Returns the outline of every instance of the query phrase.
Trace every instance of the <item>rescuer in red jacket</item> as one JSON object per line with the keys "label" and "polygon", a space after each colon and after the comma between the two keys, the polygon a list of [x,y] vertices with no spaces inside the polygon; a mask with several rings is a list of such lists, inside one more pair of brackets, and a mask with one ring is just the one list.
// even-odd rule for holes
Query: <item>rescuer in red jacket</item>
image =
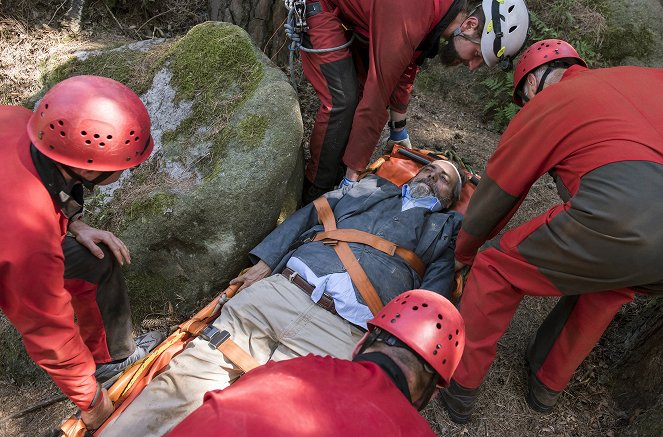
{"label": "rescuer in red jacket", "polygon": [[4,188],[0,196],[3,207],[3,227],[0,233],[0,308],[22,336],[28,354],[81,410],[83,419],[93,430],[113,411],[112,403],[96,379],[106,379],[142,357],[162,339],[159,333],[149,333],[134,341],[126,286],[119,266],[130,262],[130,254],[125,244],[111,233],[90,227],[82,221],[83,188],[116,182],[125,169],[137,166],[148,158],[153,148],[148,113],[138,96],[125,86],[111,79],[92,76],[76,76],[63,81],[46,93],[34,113],[22,107],[0,106],[0,148],[3,160],[0,182]]}
{"label": "rescuer in red jacket", "polygon": [[[514,70],[514,101],[526,104],[508,126],[469,205],[456,247],[457,268],[472,263],[460,308],[467,325],[466,350],[450,387],[440,398],[454,421],[465,422],[470,418],[480,386],[495,357],[497,340],[502,336],[524,295],[562,297],[538,330],[528,349],[529,377],[528,404],[537,411],[550,411],[575,371],[599,339],[621,306],[633,299],[635,292],[656,294],[663,292],[663,229],[660,224],[663,207],[659,194],[663,173],[663,69],[624,67],[590,70],[570,44],[560,40],[542,40],[524,51]],[[562,202],[538,217],[493,239],[517,210],[533,183],[547,171],[555,180]],[[479,253],[479,247],[492,238]]]}
{"label": "rescuer in red jacket", "polygon": [[463,321],[455,307],[446,298],[428,290],[411,290],[393,299],[368,322],[368,331],[356,345],[352,361],[311,355],[279,362],[270,362],[249,372],[228,388],[207,393],[203,404],[170,432],[168,436],[313,436],[435,436],[427,422],[417,411],[424,408],[440,387],[447,387],[465,346]]}
{"label": "rescuer in red jacket", "polygon": [[[409,146],[406,128],[406,113],[415,77],[425,59],[438,55],[446,65],[466,64],[472,71],[484,64],[510,66],[510,60],[521,48],[525,41],[529,24],[528,12],[524,0],[333,0],[306,0],[305,18],[308,29],[304,34],[293,33],[293,20],[286,25],[286,30],[300,48],[304,73],[315,89],[320,103],[310,141],[311,156],[306,168],[303,202],[308,203],[340,182],[345,173],[344,184],[351,184],[366,167],[389,116],[391,132],[389,140]],[[447,45],[440,50],[440,40],[448,40]]]}

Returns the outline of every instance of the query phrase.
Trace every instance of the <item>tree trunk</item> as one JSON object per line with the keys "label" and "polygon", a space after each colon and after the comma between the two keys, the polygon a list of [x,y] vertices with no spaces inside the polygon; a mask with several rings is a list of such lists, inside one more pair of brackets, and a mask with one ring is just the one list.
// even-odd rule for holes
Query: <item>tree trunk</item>
{"label": "tree trunk", "polygon": [[230,22],[244,28],[249,34],[257,46],[261,49],[275,62],[283,65],[288,60],[288,51],[286,45],[286,40],[282,25],[287,16],[287,12],[283,0],[208,0],[209,20]]}
{"label": "tree trunk", "polygon": [[624,351],[622,358],[612,370],[613,380],[613,394],[618,404],[631,416],[633,425],[637,428],[639,435],[663,435],[663,298],[646,299],[638,307],[637,313],[625,326],[621,326],[619,330],[624,337],[623,343]]}

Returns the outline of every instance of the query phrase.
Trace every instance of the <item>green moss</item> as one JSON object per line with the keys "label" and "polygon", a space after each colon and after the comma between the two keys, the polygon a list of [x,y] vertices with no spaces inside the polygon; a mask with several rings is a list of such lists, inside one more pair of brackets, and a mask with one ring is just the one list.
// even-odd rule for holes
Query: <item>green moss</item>
{"label": "green moss", "polygon": [[[162,139],[166,148],[176,144],[177,152],[183,155],[188,148],[209,141],[212,145],[209,158],[196,161],[197,170],[207,178],[217,173],[218,169],[208,164],[222,159],[233,131],[228,125],[228,119],[232,113],[248,99],[264,77],[264,69],[249,38],[243,30],[227,23],[211,22],[196,26],[188,32],[186,36],[173,45],[166,56],[169,60],[169,67],[173,74],[172,83],[176,93],[176,101],[193,100],[191,115],[178,126],[177,133],[168,131]],[[210,130],[204,133],[196,132],[200,126],[211,126]]]}
{"label": "green moss", "polygon": [[135,200],[128,208],[125,215],[129,221],[140,219],[147,216],[163,215],[167,209],[172,207],[176,200],[176,196],[170,193],[162,192],[152,194],[149,198],[139,199]]}
{"label": "green moss", "polygon": [[238,138],[247,145],[256,146],[260,144],[264,138],[268,125],[267,119],[261,115],[251,115],[241,120],[238,126]]}
{"label": "green moss", "polygon": [[148,52],[126,49],[105,51],[97,55],[88,56],[84,61],[74,57],[52,70],[46,77],[45,88],[49,88],[64,79],[76,75],[102,75],[116,80],[128,86],[138,94],[142,94],[148,89],[157,70],[163,66],[163,56],[171,44],[164,44],[152,47]]}

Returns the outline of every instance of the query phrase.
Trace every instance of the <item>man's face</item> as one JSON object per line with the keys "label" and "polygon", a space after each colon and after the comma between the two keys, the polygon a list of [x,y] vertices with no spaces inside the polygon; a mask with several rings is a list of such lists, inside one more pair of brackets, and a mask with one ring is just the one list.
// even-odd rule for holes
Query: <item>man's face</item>
{"label": "man's face", "polygon": [[440,55],[441,62],[445,65],[452,66],[458,65],[462,63],[468,67],[471,72],[479,68],[484,64],[484,60],[481,51],[480,33],[478,27],[478,20],[474,17],[468,17],[461,25],[458,30],[461,33],[455,34],[450,38],[446,46],[441,50]]}
{"label": "man's face", "polygon": [[419,172],[409,183],[412,197],[423,197],[431,195],[437,197],[440,202],[445,208],[451,205],[453,198],[453,189],[459,182],[457,172],[451,163],[443,160],[439,160],[431,163],[422,168]]}

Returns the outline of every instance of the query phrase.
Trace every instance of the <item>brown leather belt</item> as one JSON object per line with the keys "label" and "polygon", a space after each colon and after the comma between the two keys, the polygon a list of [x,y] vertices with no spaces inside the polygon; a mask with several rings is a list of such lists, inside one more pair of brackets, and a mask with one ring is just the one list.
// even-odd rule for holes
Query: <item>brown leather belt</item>
{"label": "brown leather belt", "polygon": [[[315,288],[312,284],[308,283],[300,274],[287,267],[280,274],[287,279],[287,280],[295,285],[308,295],[311,295]],[[317,305],[335,315],[339,315],[336,311],[333,298],[326,293],[323,293],[320,299],[316,303]]]}

